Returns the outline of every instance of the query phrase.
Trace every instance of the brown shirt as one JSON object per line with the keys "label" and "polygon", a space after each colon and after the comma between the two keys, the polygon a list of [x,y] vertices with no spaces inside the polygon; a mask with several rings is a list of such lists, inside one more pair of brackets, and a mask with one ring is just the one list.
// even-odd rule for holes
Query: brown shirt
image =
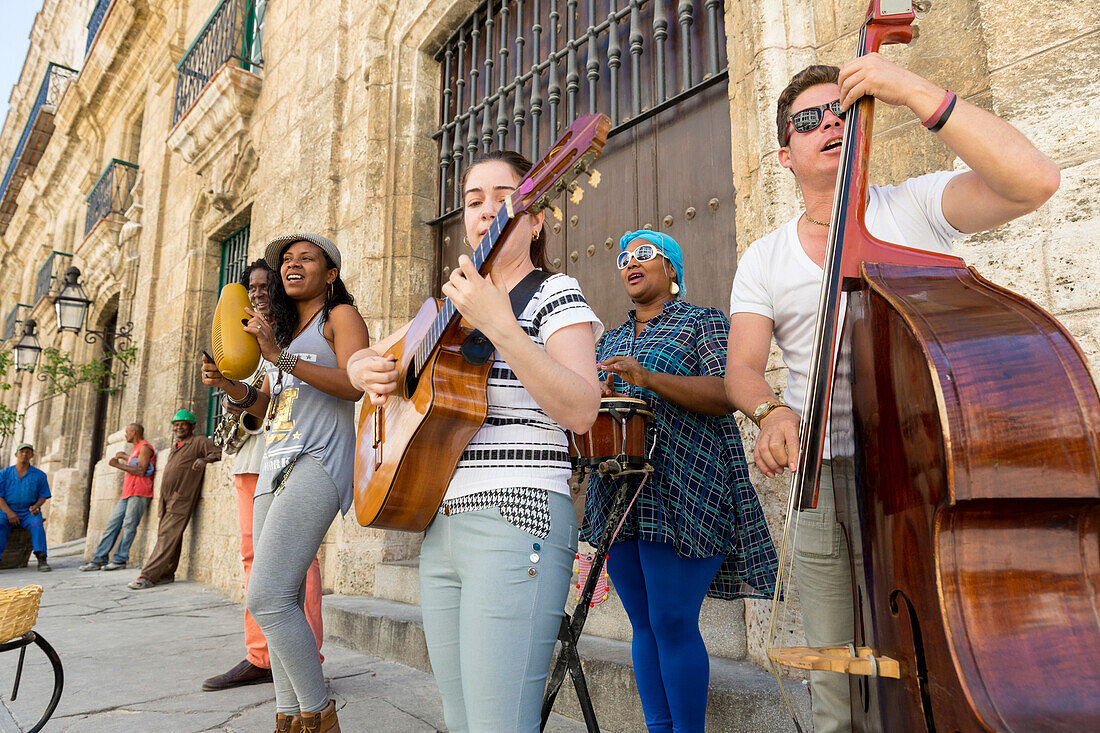
{"label": "brown shirt", "polygon": [[205,469],[195,470],[191,466],[197,458],[205,458],[209,463],[221,460],[221,450],[206,436],[192,435],[191,437],[174,445],[165,464],[161,469],[162,476],[161,491],[161,513],[190,514],[196,500],[201,490]]}

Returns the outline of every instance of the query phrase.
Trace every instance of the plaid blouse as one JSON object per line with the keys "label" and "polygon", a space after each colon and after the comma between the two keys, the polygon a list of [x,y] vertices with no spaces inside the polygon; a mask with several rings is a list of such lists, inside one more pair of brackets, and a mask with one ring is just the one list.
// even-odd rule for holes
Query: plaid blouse
{"label": "plaid blouse", "polygon": [[[709,416],[691,412],[613,376],[614,391],[645,400],[656,415],[657,436],[653,459],[655,470],[636,501],[616,541],[635,539],[673,544],[681,557],[726,556],[707,594],[720,599],[771,597],[774,586],[778,561],[761,507],[750,480],[741,438],[733,415]],[[624,324],[604,334],[597,345],[598,360],[629,354],[650,371],[685,376],[724,376],[729,322],[720,310],[700,307],[673,300],[635,337],[635,310]],[[614,495],[614,483],[593,473],[590,477],[581,538],[595,545],[603,529]],[[601,381],[609,375],[600,371]]]}

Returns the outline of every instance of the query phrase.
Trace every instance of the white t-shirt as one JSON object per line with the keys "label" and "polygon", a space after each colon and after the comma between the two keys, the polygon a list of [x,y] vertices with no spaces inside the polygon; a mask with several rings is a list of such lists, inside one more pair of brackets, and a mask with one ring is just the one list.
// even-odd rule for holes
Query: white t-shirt
{"label": "white t-shirt", "polygon": [[[801,415],[804,405],[823,270],[805,253],[797,234],[798,216],[771,233],[753,242],[739,261],[731,293],[730,313],[753,313],[767,317],[774,322],[773,332],[789,371],[784,402]],[[943,171],[913,178],[895,186],[870,186],[866,222],[869,233],[882,240],[933,251],[949,252],[954,239],[964,236],[947,222],[942,213],[942,196],[945,186],[959,172]],[[831,456],[827,439],[824,456]]]}
{"label": "white t-shirt", "polygon": [[[569,495],[567,480],[572,475],[565,430],[544,413],[498,352],[494,352],[487,390],[488,411],[485,422],[468,445],[457,466],[445,496],[445,501],[492,489],[535,488]],[[555,274],[545,280],[517,319],[531,340],[542,347],[554,332],[577,323],[590,323],[597,341],[605,328],[585,300],[576,279],[564,274]]]}

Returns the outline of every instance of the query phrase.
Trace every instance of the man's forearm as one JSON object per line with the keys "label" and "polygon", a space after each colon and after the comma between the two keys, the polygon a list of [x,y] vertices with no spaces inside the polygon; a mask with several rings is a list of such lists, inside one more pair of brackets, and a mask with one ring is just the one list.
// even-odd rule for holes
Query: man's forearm
{"label": "man's forearm", "polygon": [[751,417],[755,409],[762,404],[777,399],[775,392],[762,375],[751,368],[743,365],[733,364],[728,364],[725,379],[725,388],[727,396],[732,405],[746,415]]}

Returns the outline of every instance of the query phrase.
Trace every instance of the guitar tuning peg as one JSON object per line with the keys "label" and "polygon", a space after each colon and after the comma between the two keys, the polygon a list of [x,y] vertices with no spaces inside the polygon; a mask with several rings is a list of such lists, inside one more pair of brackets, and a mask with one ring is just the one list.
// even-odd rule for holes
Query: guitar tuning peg
{"label": "guitar tuning peg", "polygon": [[579,204],[583,198],[584,192],[582,188],[576,184],[572,184],[571,188],[571,192],[570,201],[574,204]]}
{"label": "guitar tuning peg", "polygon": [[560,208],[553,204],[550,208],[553,215],[559,222],[563,220],[563,214]]}
{"label": "guitar tuning peg", "polygon": [[602,179],[600,172],[596,169],[593,168],[590,173],[588,180],[588,184],[591,188],[596,189],[599,185]]}

